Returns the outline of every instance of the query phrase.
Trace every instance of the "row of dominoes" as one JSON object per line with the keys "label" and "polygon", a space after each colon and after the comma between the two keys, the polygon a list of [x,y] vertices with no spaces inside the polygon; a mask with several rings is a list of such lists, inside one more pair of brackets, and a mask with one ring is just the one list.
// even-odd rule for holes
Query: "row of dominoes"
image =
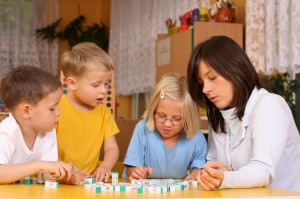
{"label": "row of dominoes", "polygon": [[44,184],[45,182],[44,174],[41,170],[41,172],[38,172],[36,178],[35,178],[28,176],[22,179],[15,181],[16,184],[22,184],[20,183],[25,184]]}
{"label": "row of dominoes", "polygon": [[115,185],[101,182],[91,183],[86,182],[84,186],[85,190],[98,193],[103,192],[127,192],[148,193],[158,193],[171,192],[179,190],[185,190],[189,188],[189,186],[193,186],[193,187],[197,186],[197,182],[192,180],[180,182],[179,180],[173,180],[168,180],[134,180],[130,183],[122,183]]}
{"label": "row of dominoes", "polygon": [[[139,180],[131,180],[131,184],[144,185],[168,185],[177,184],[181,182],[179,179],[143,179]],[[193,180],[186,180],[182,182],[184,185],[189,186],[189,185],[193,187],[197,187],[197,181]]]}
{"label": "row of dominoes", "polygon": [[106,184],[107,183],[101,184],[94,183],[90,184],[85,184],[84,187],[85,190],[98,193],[103,192],[129,192],[148,193],[159,193],[170,192],[178,190],[183,190],[187,189],[187,186],[183,184],[165,185],[148,185],[144,186],[132,184],[120,184],[116,185]]}
{"label": "row of dominoes", "polygon": [[24,177],[26,178],[20,179],[22,180],[18,180],[14,183],[19,184],[29,184],[27,185],[34,184],[45,184],[45,187],[49,187],[56,188],[59,186],[59,182],[51,180],[48,180],[41,182],[37,179],[39,178]]}
{"label": "row of dominoes", "polygon": [[[118,184],[118,172],[114,172],[116,171],[112,172],[112,184],[114,185]],[[84,184],[95,183],[96,183],[96,178],[93,178],[89,176],[86,176],[84,182]]]}
{"label": "row of dominoes", "polygon": [[[181,182],[181,180],[177,179],[142,179],[138,180],[131,180],[131,183],[123,183],[121,184],[126,184],[143,185],[164,185],[177,184]],[[84,184],[98,183],[102,184],[99,182],[96,183],[96,179],[89,176],[88,175],[85,179]],[[117,185],[118,183],[118,177],[117,172],[112,172],[112,185]],[[182,182],[185,184],[190,185],[194,187],[197,187],[197,181],[193,180],[186,180]]]}

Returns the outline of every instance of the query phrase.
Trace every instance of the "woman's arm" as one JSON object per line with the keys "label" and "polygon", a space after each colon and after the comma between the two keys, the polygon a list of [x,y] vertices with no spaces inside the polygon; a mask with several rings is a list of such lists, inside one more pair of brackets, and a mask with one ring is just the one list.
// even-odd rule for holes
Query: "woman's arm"
{"label": "woman's arm", "polygon": [[[245,188],[266,186],[272,182],[272,178],[274,178],[276,168],[282,156],[286,143],[290,122],[287,115],[287,112],[284,107],[286,105],[284,100],[274,95],[267,95],[259,100],[253,109],[251,114],[248,115],[249,119],[249,125],[247,128],[247,134],[252,136],[247,137],[252,140],[252,147],[251,151],[241,151],[241,153],[250,154],[251,155],[246,165],[235,169],[235,171],[229,172],[224,172],[224,179],[220,187],[221,188]],[[237,161],[241,161],[241,157],[232,157]]]}

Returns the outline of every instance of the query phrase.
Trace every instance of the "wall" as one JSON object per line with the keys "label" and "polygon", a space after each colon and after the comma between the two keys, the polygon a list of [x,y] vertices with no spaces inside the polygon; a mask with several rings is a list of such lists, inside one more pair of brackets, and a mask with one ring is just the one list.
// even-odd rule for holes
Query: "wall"
{"label": "wall", "polygon": [[117,118],[128,119],[132,119],[132,114],[133,116],[132,110],[133,104],[132,106],[133,101],[133,97],[131,96],[117,96],[117,103],[120,105],[116,108],[117,112],[116,111]]}
{"label": "wall", "polygon": [[[296,104],[298,107],[298,113],[299,115],[297,117],[296,123],[300,134],[300,89],[299,89],[296,95]],[[300,86],[300,74],[297,74],[296,77],[298,83]]]}
{"label": "wall", "polygon": [[[99,23],[101,22],[105,24],[109,29],[110,21],[110,0],[89,0],[88,3],[84,0],[60,0],[60,17],[63,19],[60,25],[60,29],[62,29],[69,23],[81,14],[87,18],[87,24]],[[61,41],[60,44],[59,52],[60,58],[63,53],[64,52],[69,49],[68,43],[65,41]]]}

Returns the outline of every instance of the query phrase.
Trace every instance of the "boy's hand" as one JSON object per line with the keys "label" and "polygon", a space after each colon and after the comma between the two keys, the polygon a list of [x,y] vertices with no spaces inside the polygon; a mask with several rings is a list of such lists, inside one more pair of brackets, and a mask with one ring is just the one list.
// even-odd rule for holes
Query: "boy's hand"
{"label": "boy's hand", "polygon": [[128,176],[129,180],[133,180],[146,179],[150,176],[152,172],[152,168],[147,168],[143,166],[139,166],[137,167],[131,168],[132,170],[131,174]]}
{"label": "boy's hand", "polygon": [[87,173],[86,172],[81,170],[74,166],[72,166],[72,175],[70,179],[69,180],[65,178],[64,181],[66,184],[79,185],[85,180],[85,177],[89,174]]}
{"label": "boy's hand", "polygon": [[101,165],[96,169],[96,170],[93,175],[92,177],[93,177],[97,180],[95,181],[108,182],[109,179],[111,175],[111,169],[107,168],[109,167],[105,167]]}
{"label": "boy's hand", "polygon": [[54,162],[48,161],[44,161],[40,163],[42,163],[41,170],[46,173],[50,174],[55,178],[59,180],[65,178],[69,180],[71,179],[72,173],[72,166],[69,164],[65,163],[61,161]]}

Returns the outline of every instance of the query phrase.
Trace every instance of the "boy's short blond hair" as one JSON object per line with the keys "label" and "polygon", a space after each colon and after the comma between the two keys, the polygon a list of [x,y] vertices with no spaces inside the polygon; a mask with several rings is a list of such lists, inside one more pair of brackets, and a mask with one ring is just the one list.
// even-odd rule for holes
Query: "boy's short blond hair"
{"label": "boy's short blond hair", "polygon": [[85,74],[85,72],[100,68],[109,71],[114,70],[113,61],[111,57],[103,50],[94,43],[88,42],[84,42],[76,45],[70,50],[65,52],[62,57],[61,64],[62,70],[65,77],[73,76],[78,77]]}
{"label": "boy's short blond hair", "polygon": [[155,130],[154,119],[154,115],[161,97],[163,91],[163,99],[166,99],[182,103],[182,116],[184,123],[184,128],[188,138],[190,138],[197,134],[200,127],[200,121],[199,108],[197,104],[193,101],[189,93],[187,82],[187,78],[181,74],[173,73],[168,73],[161,77],[160,82],[156,85],[154,89],[148,106],[142,117],[147,120],[147,127],[151,130]]}

